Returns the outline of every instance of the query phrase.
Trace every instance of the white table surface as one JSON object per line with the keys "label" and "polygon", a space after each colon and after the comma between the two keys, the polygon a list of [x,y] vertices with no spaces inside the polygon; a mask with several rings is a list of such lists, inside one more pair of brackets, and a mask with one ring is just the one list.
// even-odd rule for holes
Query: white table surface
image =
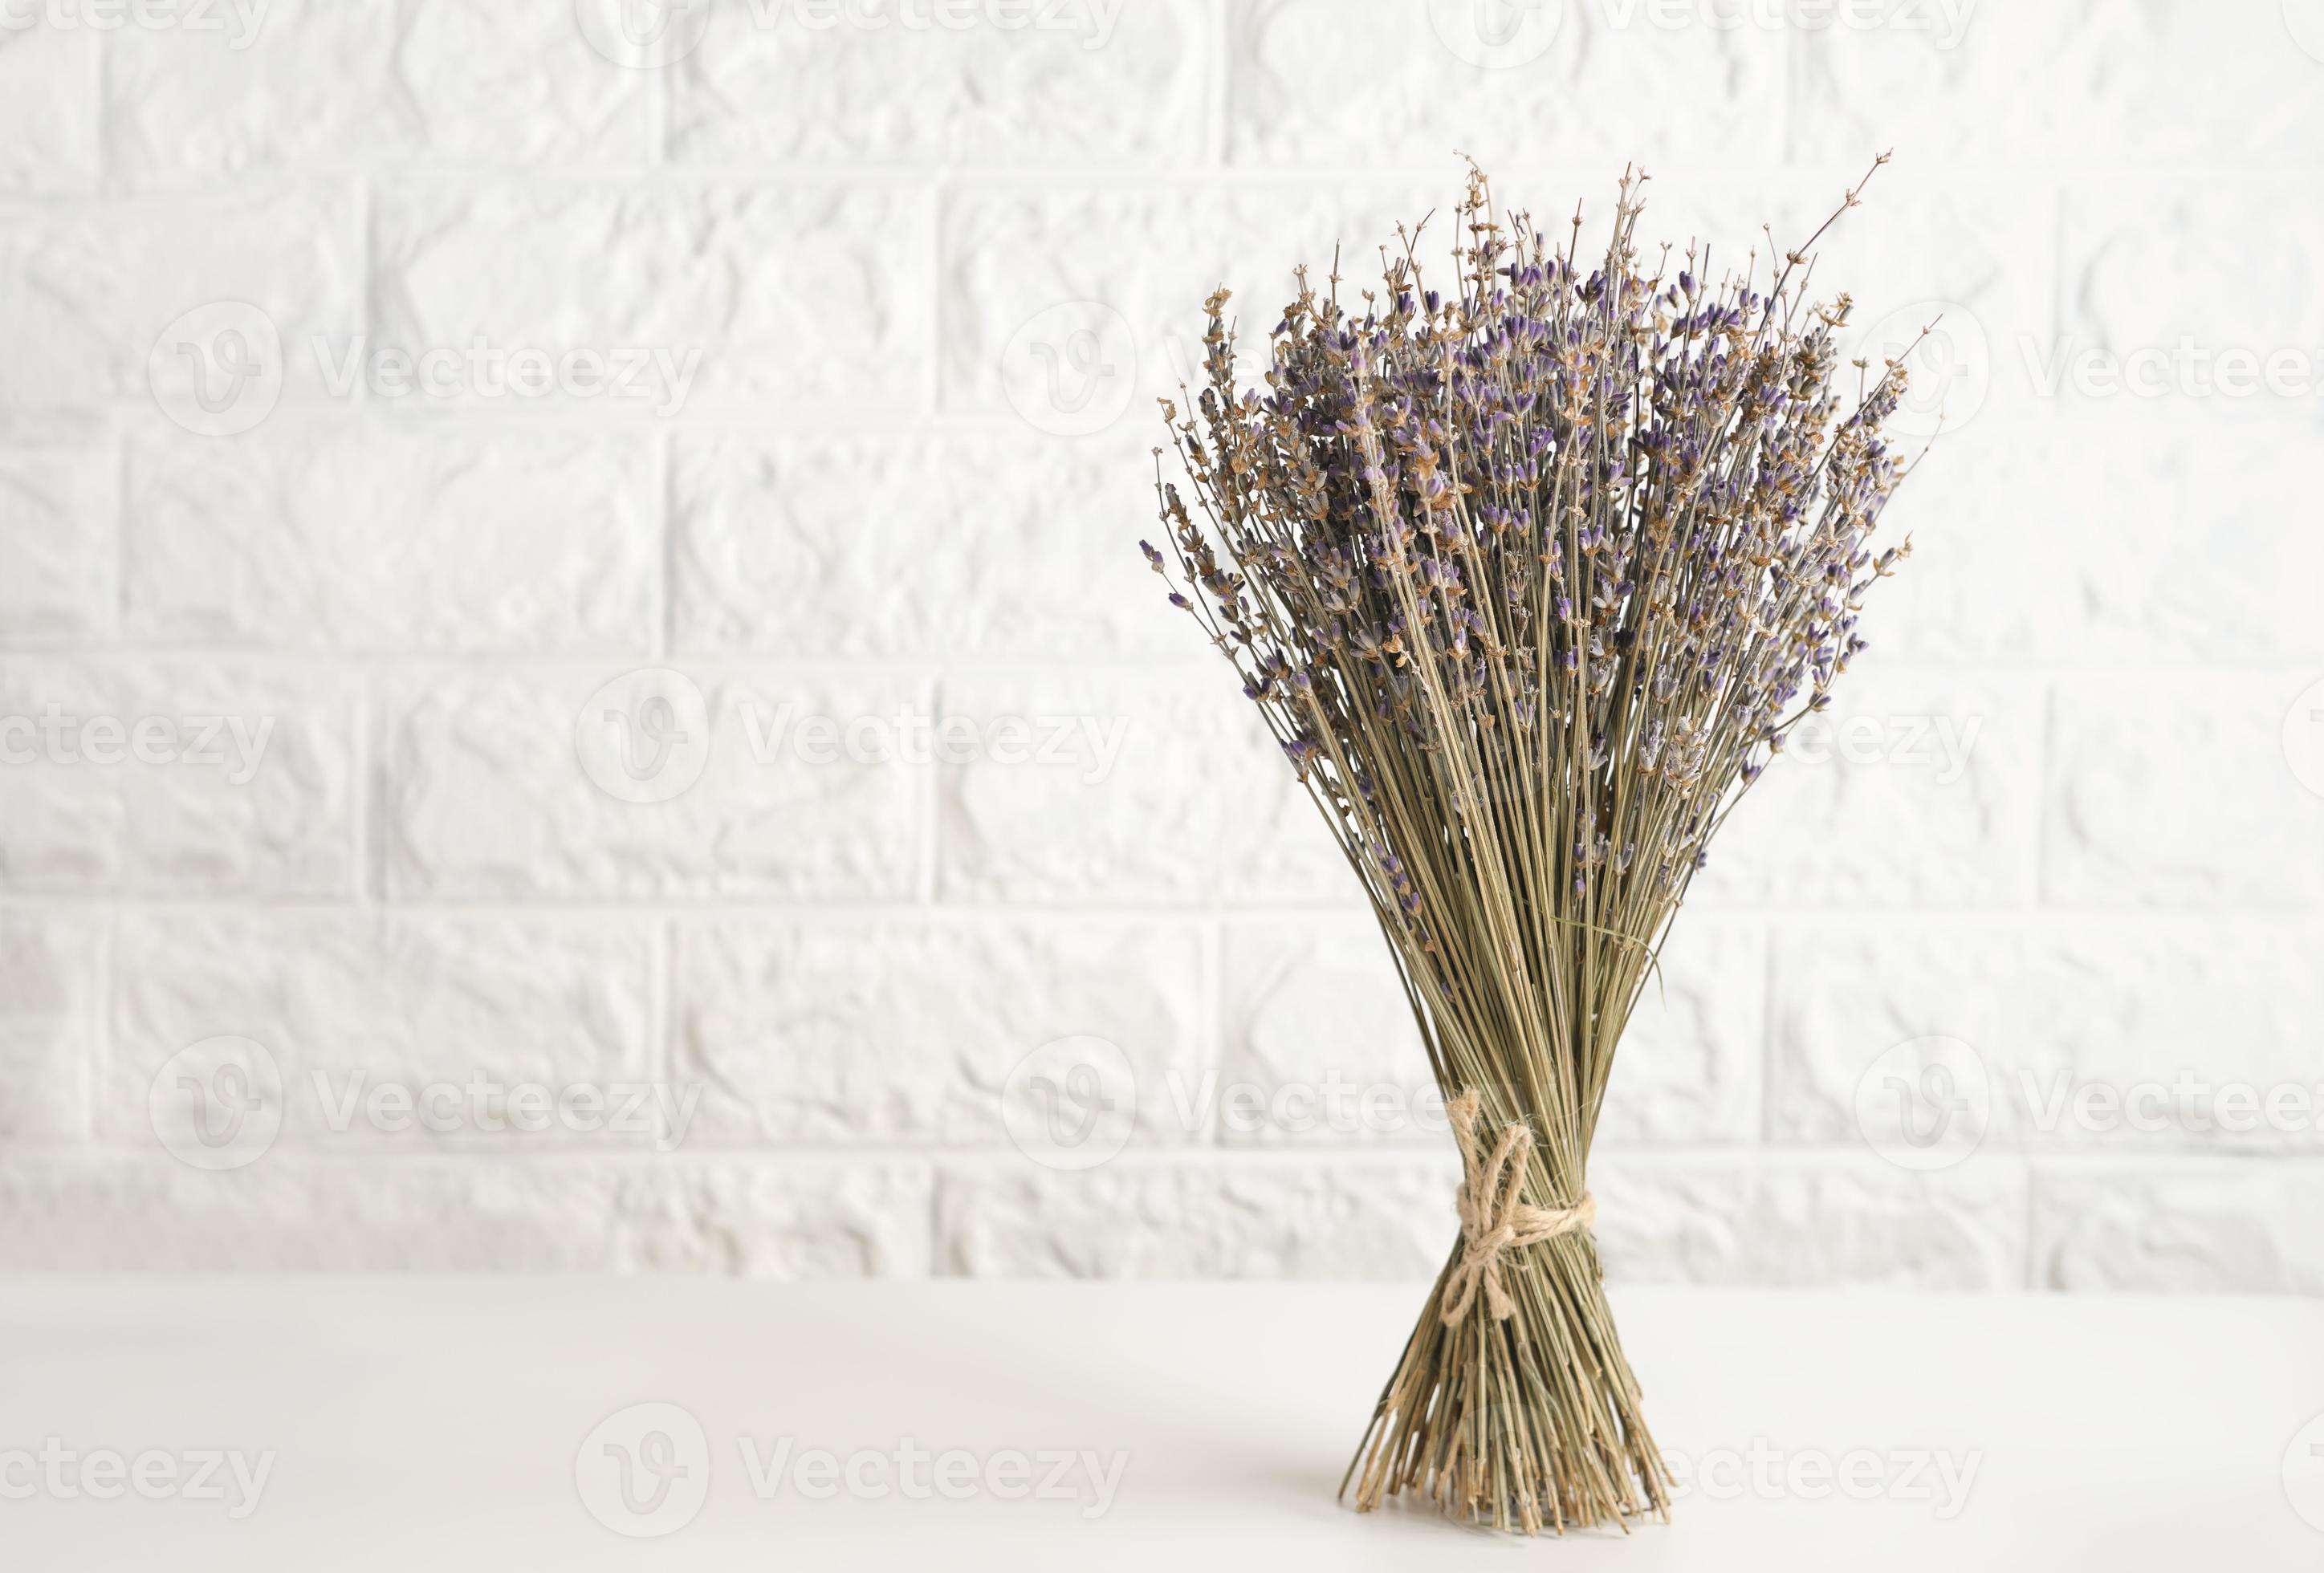
{"label": "white table surface", "polygon": [[[2324,1566],[2324,1458],[2301,1433],[2324,1412],[2324,1303],[2284,1301],[1628,1290],[1615,1302],[1660,1440],[1711,1469],[1667,1525],[1529,1542],[1404,1510],[1359,1516],[1333,1501],[1342,1469],[1422,1296],[1422,1285],[860,1283],[787,1286],[694,1280],[247,1278],[0,1279],[0,1451],[59,1449],[276,1455],[254,1507],[230,1484],[222,1500],[61,1497],[19,1464],[1,1468],[0,1565],[12,1569],[1369,1569],[1524,1565],[1665,1570],[2311,1569]],[[629,1414],[639,1403],[677,1403],[701,1424],[707,1495],[682,1528],[630,1539],[593,1517],[591,1499],[630,1528],[656,1526],[610,1497],[608,1439],[683,1466],[691,1440],[643,1444],[667,1413]],[[966,1481],[1001,1450],[1124,1455],[1106,1511],[1076,1463],[1071,1499],[1001,1500]],[[858,1468],[866,1495],[803,1499],[788,1472],[761,1497],[742,1449],[876,1455]],[[919,1462],[909,1497],[894,1472],[904,1438],[927,1454],[960,1453],[946,1501]],[[1917,1453],[1977,1466],[1950,1516],[1932,1462],[1916,1483],[1904,1462]],[[1819,1457],[1835,1472],[1858,1451],[1866,1500],[1814,1493]]]}

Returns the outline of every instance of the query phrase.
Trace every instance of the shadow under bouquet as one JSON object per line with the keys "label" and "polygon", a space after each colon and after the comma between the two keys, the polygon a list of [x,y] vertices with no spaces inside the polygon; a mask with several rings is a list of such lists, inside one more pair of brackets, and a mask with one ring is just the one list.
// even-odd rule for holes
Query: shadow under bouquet
{"label": "shadow under bouquet", "polygon": [[1868,538],[1904,472],[1880,434],[1905,389],[1902,360],[1842,362],[1849,299],[1806,299],[1809,243],[1710,284],[1700,248],[1641,264],[1635,236],[1644,176],[1625,176],[1605,249],[1584,257],[1581,216],[1554,234],[1498,209],[1473,166],[1443,291],[1424,277],[1419,229],[1399,230],[1378,285],[1343,301],[1337,267],[1320,290],[1306,272],[1270,337],[1263,387],[1240,388],[1225,290],[1208,299],[1203,386],[1164,411],[1186,484],[1157,479],[1167,550],[1141,542],[1147,559],[1236,670],[1360,878],[1387,936],[1462,1154],[1458,1236],[1347,1475],[1360,1510],[1409,1489],[1459,1517],[1531,1533],[1666,1513],[1671,1487],[1604,1297],[1586,1165],[1616,1049],[1712,834],[1858,651],[1860,594],[1910,549],[1873,552]]}

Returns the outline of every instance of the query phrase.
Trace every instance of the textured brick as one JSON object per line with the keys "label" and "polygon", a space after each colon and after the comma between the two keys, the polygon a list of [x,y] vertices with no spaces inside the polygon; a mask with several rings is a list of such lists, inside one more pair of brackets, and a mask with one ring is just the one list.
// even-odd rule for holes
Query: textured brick
{"label": "textured brick", "polygon": [[406,0],[388,94],[417,127],[417,139],[430,158],[467,162],[631,162],[650,157],[647,83],[637,72],[616,69],[589,47],[569,6],[507,6],[486,0]]}
{"label": "textured brick", "polygon": [[658,350],[677,368],[700,354],[681,400],[677,375],[647,377],[650,398],[617,398],[609,391],[571,401],[632,418],[731,406],[917,405],[927,376],[925,198],[893,185],[501,181],[401,183],[381,196],[374,219],[374,264],[379,273],[378,343],[418,353],[435,346],[465,347],[480,338],[497,351],[597,352],[613,357]]}
{"label": "textured brick", "polygon": [[1918,1289],[2008,1289],[2023,1286],[2026,1249],[2026,1179],[2021,1168],[1997,1164],[1970,1165],[1933,1175],[1904,1173],[1869,1154],[1787,1158],[1707,1153],[1667,1157],[1620,1154],[1592,1164],[1591,1185],[1600,1201],[1600,1241],[1609,1281],[1740,1285],[1865,1283]]}
{"label": "textured brick", "polygon": [[148,1093],[155,1076],[177,1052],[208,1037],[229,1034],[256,1041],[276,1060],[286,1097],[275,1153],[306,1145],[333,1151],[447,1141],[509,1156],[563,1145],[653,1141],[627,1132],[495,1131],[461,1113],[455,1133],[383,1130],[349,1100],[387,1083],[415,1090],[438,1083],[540,1084],[555,1093],[580,1083],[641,1082],[653,1076],[650,1035],[652,953],[643,920],[617,922],[374,915],[323,910],[268,914],[231,911],[163,911],[124,917],[104,1103],[106,1122],[117,1141],[152,1143]]}
{"label": "textured brick", "polygon": [[357,321],[356,216],[347,194],[321,189],[257,189],[205,201],[147,200],[41,210],[0,228],[0,428],[53,411],[152,398],[151,363],[162,330],[196,307],[220,301],[246,302],[270,317],[286,354],[284,388],[292,396],[319,392],[322,385],[309,357],[296,352],[318,335],[344,341]]}
{"label": "textured brick", "polygon": [[911,687],[878,678],[831,679],[703,670],[692,676],[709,718],[707,757],[691,767],[683,752],[659,757],[659,768],[699,777],[665,802],[636,802],[612,796],[587,774],[576,750],[576,727],[613,671],[425,669],[394,674],[379,701],[388,888],[396,897],[588,898],[731,896],[893,899],[910,893],[918,854],[914,805],[926,782],[900,755],[858,762],[844,741],[808,736],[798,729],[814,718],[849,727],[927,709]]}
{"label": "textured brick", "polygon": [[[1134,555],[1152,520],[1153,404],[1198,373],[1203,298],[1228,285],[1249,374],[1300,260],[1360,290],[1403,220],[1441,283],[1466,151],[1505,205],[1599,238],[1625,161],[1650,167],[1641,253],[1697,235],[1735,264],[1803,239],[1880,148],[1897,157],[1821,244],[1815,292],[1851,294],[1841,357],[1890,354],[1934,318],[1897,436],[1944,429],[1883,527],[1919,551],[1870,603],[1871,652],[1721,836],[1628,1028],[1597,1135],[1609,1268],[1627,1280],[2324,1292],[2312,1216],[2323,1134],[2219,1119],[2218,1091],[2316,1091],[2324,827],[2286,713],[2324,674],[2311,453],[2322,392],[2220,388],[2231,351],[2324,377],[2324,0],[2221,8],[2135,0],[1812,6],[1703,0],[1145,0],[860,8],[818,31],[801,0],[702,0],[708,31],[651,70],[606,57],[615,0],[269,0],[255,38],[46,16],[0,46],[0,1262],[22,1265],[1425,1276],[1452,1243],[1452,1166],[1407,1009],[1356,882],[1257,717]],[[674,1156],[577,1132],[516,1154],[467,1134],[318,1140],[309,1111],[250,1170],[206,1174],[158,1151],[143,1092],[179,1047],[238,1030],[268,1042],[300,1099],[315,1072],[697,1083],[703,1112]],[[1971,1044],[1989,1109],[1973,1155],[1896,1149],[1856,1097],[1888,1052],[1933,1035]],[[51,759],[36,726],[58,715],[274,718],[260,768]],[[1097,1151],[1056,1131],[1072,1087],[1028,1049],[1116,1044],[1138,1098]],[[1402,1129],[1314,1128],[1301,1095],[1338,1083],[1405,1093]],[[644,354],[643,399],[498,387],[521,351],[583,381]],[[2200,1082],[2160,1131],[2107,1116],[2109,1098]],[[398,391],[374,357],[432,351],[453,386]],[[2091,386],[2089,359],[2163,374],[2159,394]],[[247,403],[230,327],[283,385]],[[1011,1098],[1046,1094],[1051,1153]]]}
{"label": "textured brick", "polygon": [[272,1],[248,38],[225,5],[216,12],[228,24],[217,32],[122,28],[111,42],[105,119],[108,152],[125,179],[143,184],[224,183],[278,170],[305,170],[427,157],[466,162],[596,161],[641,158],[647,150],[643,80],[637,73],[618,71],[587,48],[568,6],[498,6],[475,0]]}
{"label": "textured brick", "polygon": [[224,181],[298,167],[327,167],[394,152],[406,127],[387,90],[397,28],[393,0],[343,0],[338,5],[276,0],[250,25],[221,5],[217,31],[129,27],[117,30],[108,42],[106,135],[109,159],[128,179],[143,183]]}
{"label": "textured brick", "polygon": [[1779,759],[1711,843],[1709,866],[1693,896],[1711,906],[1769,904],[1823,906],[2011,906],[2032,899],[2041,777],[2042,692],[2021,675],[1891,670],[1873,656],[1839,680],[1831,708],[1794,733]]}
{"label": "textured brick", "polygon": [[1650,972],[1621,1044],[1600,1113],[1600,1144],[1748,1141],[1758,1135],[1767,986],[1767,943],[1760,924],[1694,911],[1682,915],[1661,953],[1659,973]]}
{"label": "textured brick", "polygon": [[924,1164],[894,1160],[845,1164],[711,1158],[648,1163],[601,1158],[533,1164],[392,1158],[347,1162],[284,1160],[224,1173],[204,1173],[165,1160],[18,1155],[0,1164],[0,1258],[19,1270],[688,1272],[773,1278],[925,1275],[929,1261],[930,1178]]}
{"label": "textured brick", "polygon": [[[342,675],[313,667],[150,658],[93,660],[25,658],[0,662],[0,745],[12,761],[0,770],[0,887],[21,891],[281,896],[351,894],[355,887],[355,684]],[[86,722],[117,722],[119,737],[101,730],[94,743],[107,762],[93,762],[84,751]]]}
{"label": "textured brick", "polygon": [[2015,1148],[2126,1148],[2146,1153],[2222,1147],[2318,1149],[2324,1134],[2224,1130],[2209,1114],[2211,1093],[2196,1094],[2190,1116],[2149,1110],[2165,1128],[2140,1130],[2100,1104],[2094,1118],[2078,1118],[2071,1099],[2084,1087],[2117,1099],[2142,1087],[2170,1088],[2190,1077],[2210,1087],[2299,1088],[2311,1097],[2323,1080],[2318,1023],[2324,1018],[2324,980],[2310,962],[2324,935],[2306,920],[2074,917],[2057,915],[1996,923],[1919,919],[1835,929],[1806,921],[1783,924],[1776,947],[1769,1127],[1778,1140],[1857,1145],[1856,1090],[1881,1056],[1903,1043],[1934,1035],[1960,1039],[1977,1053],[1987,1116],[1978,1157]]}
{"label": "textured brick", "polygon": [[[1987,421],[1945,436],[1892,505],[1882,529],[1912,533],[1915,556],[1875,593],[1870,667],[1890,660],[1960,664],[2012,657],[2057,665],[2219,663],[2299,659],[2324,669],[2324,630],[2311,615],[2314,585],[2324,578],[2324,538],[2307,523],[2304,478],[2277,459],[2306,437],[2307,427],[2251,410],[2205,428],[2199,442],[2170,420],[2116,406],[2107,423]],[[2248,572],[2252,557],[2272,565],[2266,575]]]}
{"label": "textured brick", "polygon": [[1202,657],[1204,645],[1140,559],[1133,544],[1155,529],[1148,437],[1084,443],[1018,428],[906,436],[892,433],[737,436],[680,441],[673,466],[673,625],[678,648],[808,658],[964,656],[1084,658],[1112,654]]}
{"label": "textured brick", "polygon": [[97,1045],[101,929],[96,920],[78,915],[0,912],[0,1138],[21,1144],[85,1136],[88,1128],[88,1091]]}
{"label": "textured brick", "polygon": [[943,685],[943,713],[963,719],[966,735],[989,740],[965,762],[943,767],[938,881],[946,898],[972,901],[1063,901],[1098,906],[1151,901],[1269,899],[1351,905],[1363,898],[1332,836],[1262,723],[1223,672],[1153,672],[964,676]]}
{"label": "textured brick", "polygon": [[95,34],[36,26],[26,30],[0,30],[0,193],[57,193],[94,189],[98,177],[99,46]]}
{"label": "textured brick", "polygon": [[1458,1231],[1452,1203],[1458,1169],[1445,1162],[1244,1161],[1225,1164],[1122,1159],[1085,1172],[1059,1173],[1026,1164],[946,1164],[940,1173],[937,1199],[940,1270],[966,1276],[1129,1278],[1216,1277],[1233,1278],[1424,1279],[1440,1267]]}
{"label": "textured brick", "polygon": [[651,603],[659,557],[650,456],[639,441],[617,436],[477,434],[454,428],[398,428],[345,419],[320,425],[279,420],[229,443],[158,427],[132,442],[128,458],[129,617],[145,637],[345,650],[648,650],[652,643]]}
{"label": "textured brick", "polygon": [[1122,1049],[1137,1078],[1139,1141],[1185,1144],[1203,1134],[1179,1121],[1170,1089],[1197,1082],[1208,1056],[1200,956],[1191,927],[1142,923],[963,922],[889,918],[779,923],[703,922],[682,924],[677,940],[674,1077],[709,1087],[699,1127],[707,1136],[799,1142],[912,1139],[994,1145],[1004,1140],[1002,1090],[1013,1067],[1044,1044],[1073,1035],[1094,1035]]}
{"label": "textured brick", "polygon": [[2215,673],[2200,676],[2093,676],[2060,684],[2056,695],[2043,841],[2043,887],[2047,899],[2069,906],[2312,906],[2324,892],[2324,819],[2285,761],[2281,738],[2284,713],[2312,680],[2309,675]]}
{"label": "textured brick", "polygon": [[[1490,164],[1524,161],[1619,164],[1624,161],[1773,163],[1779,152],[1786,41],[1778,29],[1658,25],[1646,7],[1576,1],[1538,7],[1490,7],[1448,0],[1406,5],[1392,0],[1267,0],[1229,7],[1233,64],[1229,152],[1237,163],[1418,161],[1449,174],[1456,148]],[[1477,44],[1506,28],[1515,48],[1506,69],[1480,66]]]}
{"label": "textured brick", "polygon": [[[1197,0],[1074,0],[1067,5],[954,8],[962,23],[929,25],[927,10],[873,11],[883,25],[853,25],[846,10],[817,27],[813,11],[735,0],[715,10],[701,40],[671,73],[670,152],[679,161],[918,161],[935,162],[1185,162],[1200,151],[1211,47],[1206,7]],[[994,13],[1020,17],[1014,25],[994,25]]]}
{"label": "textured brick", "polygon": [[2131,1167],[2114,1164],[2047,1164],[2036,1171],[2034,1192],[2034,1268],[2035,1287],[2069,1290],[2324,1294],[2324,1236],[2315,1222],[2324,1207],[2324,1164],[2147,1164]]}
{"label": "textured brick", "polygon": [[1832,26],[1802,32],[1799,86],[1794,97],[1794,155],[1847,160],[1891,144],[1917,158],[2054,168],[2242,167],[2310,163],[2324,152],[2324,107],[2316,92],[2318,62],[2294,44],[2280,6],[2146,6],[2129,0],[2061,0],[2041,6],[1964,4],[1888,7],[1893,16],[1929,18],[1931,28]]}
{"label": "textured brick", "polygon": [[0,584],[0,645],[24,646],[102,641],[112,633],[116,618],[117,535],[112,482],[101,455],[92,454],[0,455],[0,548],[11,568]]}

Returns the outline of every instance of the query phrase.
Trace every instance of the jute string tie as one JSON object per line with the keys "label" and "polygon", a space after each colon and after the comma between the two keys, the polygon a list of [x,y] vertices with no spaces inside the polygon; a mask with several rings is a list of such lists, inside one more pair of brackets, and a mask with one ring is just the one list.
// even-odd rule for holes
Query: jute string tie
{"label": "jute string tie", "polygon": [[1448,1101],[1447,1111],[1462,1155],[1464,1175],[1458,1197],[1463,1249],[1447,1281],[1442,1320],[1448,1327],[1459,1327],[1480,1295],[1492,1320],[1507,1320],[1515,1310],[1504,1283],[1502,1261],[1504,1254],[1594,1226],[1598,1213],[1594,1196],[1587,1192],[1570,1209],[1539,1209],[1519,1199],[1534,1140],[1530,1127],[1521,1123],[1510,1125],[1488,1154],[1479,1129],[1481,1099],[1473,1088]]}

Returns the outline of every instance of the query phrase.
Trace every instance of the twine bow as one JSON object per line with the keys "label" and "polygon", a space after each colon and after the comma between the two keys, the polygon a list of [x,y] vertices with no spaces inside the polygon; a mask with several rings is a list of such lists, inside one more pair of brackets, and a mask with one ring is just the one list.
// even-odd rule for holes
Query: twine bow
{"label": "twine bow", "polygon": [[1481,1291],[1489,1315],[1496,1320],[1508,1319],[1515,1310],[1503,1281],[1503,1254],[1595,1225],[1598,1210],[1593,1195],[1587,1192],[1571,1208],[1541,1210],[1519,1200],[1534,1137],[1529,1127],[1521,1123],[1509,1126],[1488,1155],[1479,1131],[1481,1097],[1473,1088],[1448,1101],[1447,1111],[1462,1158],[1464,1175],[1457,1200],[1464,1249],[1446,1280],[1443,1324],[1456,1328],[1465,1320]]}

